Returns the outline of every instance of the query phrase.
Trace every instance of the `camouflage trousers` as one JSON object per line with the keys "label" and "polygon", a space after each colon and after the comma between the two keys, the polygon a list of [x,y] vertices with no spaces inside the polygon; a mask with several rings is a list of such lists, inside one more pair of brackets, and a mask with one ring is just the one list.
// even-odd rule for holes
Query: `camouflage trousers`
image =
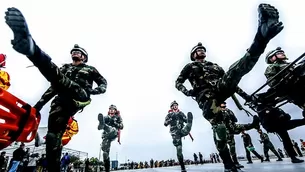
{"label": "camouflage trousers", "polygon": [[238,158],[237,160],[236,148],[235,143],[234,134],[233,134],[229,132],[228,134],[227,132],[227,143],[229,147],[229,151],[232,158],[232,160],[234,164],[239,165]]}
{"label": "camouflage trousers", "polygon": [[228,143],[230,153],[232,157],[236,156],[236,150],[235,143],[234,134],[228,133],[227,134],[227,145]]}
{"label": "camouflage trousers", "polygon": [[269,160],[269,154],[268,153],[270,149],[274,154],[275,155],[280,159],[281,159],[281,158],[278,153],[274,147],[274,145],[269,141],[263,144],[263,146],[264,154],[266,159]]}
{"label": "camouflage trousers", "polygon": [[237,124],[235,123],[229,126],[228,126],[224,124],[220,121],[216,123],[214,122],[216,121],[210,120],[213,121],[212,129],[213,129],[214,140],[218,151],[222,151],[226,150],[228,144],[231,149],[231,146],[235,148],[231,150],[230,148],[231,156],[236,155],[235,147],[234,134],[240,134],[242,131],[247,130],[253,129],[254,127],[251,123],[247,124]]}
{"label": "camouflage trousers", "polygon": [[104,160],[108,160],[109,158],[110,149],[111,145],[111,142],[115,140],[118,136],[118,130],[114,127],[110,126],[106,124],[104,124],[104,131],[102,135],[102,146],[101,148],[103,152],[103,158]]}
{"label": "camouflage trousers", "polygon": [[187,123],[181,130],[172,131],[171,134],[173,140],[173,144],[176,148],[178,161],[179,160],[183,160],[182,143],[182,137],[183,137],[187,136],[190,132],[192,127],[192,122]]}
{"label": "camouflage trousers", "polygon": [[67,127],[68,121],[71,116],[75,115],[75,114],[79,109],[75,107],[73,102],[69,102],[71,103],[70,105],[68,102],[62,103],[55,99],[51,104],[51,108],[49,113],[48,124],[48,129],[46,137],[46,156],[48,163],[47,165],[48,171],[53,171],[55,172],[60,171],[60,161],[62,150],[62,137]]}
{"label": "camouflage trousers", "polygon": [[[253,128],[252,124],[234,124],[234,128],[227,128],[226,125],[221,122],[217,123],[219,124],[213,124],[212,126],[214,142],[218,151],[219,151],[219,154],[221,157],[225,166],[231,163],[238,164],[238,161],[236,155],[235,142],[234,138],[234,134],[238,134],[242,131],[244,130],[248,130]],[[229,144],[229,148],[228,150],[228,146]]]}
{"label": "camouflage trousers", "polygon": [[195,95],[195,99],[197,102],[199,106],[203,111],[203,116],[209,121],[216,115],[222,112],[219,106],[220,104],[221,103],[233,95],[236,91],[238,85],[243,76],[250,72],[257,62],[259,58],[259,56],[252,56],[247,52],[242,58],[231,65],[229,69],[224,75],[224,76],[214,83],[210,83],[210,84],[213,89],[212,88],[212,93],[205,90],[203,90],[199,91],[199,94]]}
{"label": "camouflage trousers", "polygon": [[41,73],[50,83],[59,96],[62,101],[52,103],[49,117],[48,122],[48,130],[46,138],[46,155],[48,163],[47,165],[48,171],[56,172],[60,172],[60,160],[62,148],[61,143],[61,138],[66,128],[68,121],[69,117],[74,115],[76,112],[90,103],[90,97],[87,93],[81,86],[64,75],[59,68],[52,62],[50,57],[45,53],[37,46],[35,48],[35,54],[32,56],[27,56],[39,70]]}
{"label": "camouflage trousers", "polygon": [[220,104],[235,93],[238,85],[243,76],[250,72],[257,62],[259,58],[259,55],[252,55],[247,52],[243,57],[231,65],[228,71],[224,75],[224,76],[214,83],[210,83],[213,88],[212,93],[205,90],[203,90],[196,95],[195,99],[203,112],[203,117],[211,123],[213,127],[213,134],[215,143],[221,157],[223,161],[225,168],[229,169],[233,166],[233,162],[230,155],[229,151],[227,147],[226,134],[226,127],[222,124],[216,124],[214,127],[211,120],[216,116],[221,114],[222,112],[220,108]]}

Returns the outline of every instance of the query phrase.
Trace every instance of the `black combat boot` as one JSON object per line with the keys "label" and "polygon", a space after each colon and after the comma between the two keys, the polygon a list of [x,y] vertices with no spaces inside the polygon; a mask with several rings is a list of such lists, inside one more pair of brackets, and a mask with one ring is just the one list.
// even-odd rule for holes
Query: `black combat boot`
{"label": "black combat boot", "polygon": [[294,163],[301,163],[305,161],[300,159],[299,159],[295,157],[291,157],[291,162]]}
{"label": "black combat boot", "polygon": [[233,163],[234,163],[236,167],[240,168],[244,168],[244,166],[240,164],[239,163],[235,154],[234,156],[232,156]]}
{"label": "black combat boot", "polygon": [[110,172],[110,162],[109,158],[106,160],[104,160],[104,164],[105,172]]}
{"label": "black combat boot", "polygon": [[193,121],[193,114],[190,112],[188,112],[187,115],[187,123],[192,123]]}
{"label": "black combat boot", "polygon": [[230,167],[232,168],[225,168],[224,172],[245,172],[239,168],[235,166]]}
{"label": "black combat boot", "polygon": [[99,113],[98,116],[99,125],[98,126],[98,130],[100,130],[104,129],[104,122],[105,124],[103,114]]}
{"label": "black combat boot", "polygon": [[267,158],[263,161],[270,162],[270,160],[271,159]]}
{"label": "black combat boot", "polygon": [[228,150],[220,152],[219,153],[219,154],[221,158],[223,161],[225,169],[224,172],[243,172],[239,167],[235,166],[233,162],[230,154]]}

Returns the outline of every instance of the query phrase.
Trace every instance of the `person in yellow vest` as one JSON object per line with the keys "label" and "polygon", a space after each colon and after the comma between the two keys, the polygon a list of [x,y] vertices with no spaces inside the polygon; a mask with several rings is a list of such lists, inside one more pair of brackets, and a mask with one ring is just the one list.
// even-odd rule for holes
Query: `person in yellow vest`
{"label": "person in yellow vest", "polygon": [[0,54],[0,87],[5,90],[9,90],[8,89],[10,86],[10,75],[5,71],[1,69],[4,68],[5,68],[6,62],[6,55],[4,54]]}

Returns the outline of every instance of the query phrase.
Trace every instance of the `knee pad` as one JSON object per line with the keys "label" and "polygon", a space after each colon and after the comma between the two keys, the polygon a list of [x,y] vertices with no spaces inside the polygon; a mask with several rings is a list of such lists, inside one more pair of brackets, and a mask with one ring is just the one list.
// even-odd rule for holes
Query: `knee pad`
{"label": "knee pad", "polygon": [[173,145],[177,147],[178,146],[182,145],[182,143],[181,139],[173,139]]}

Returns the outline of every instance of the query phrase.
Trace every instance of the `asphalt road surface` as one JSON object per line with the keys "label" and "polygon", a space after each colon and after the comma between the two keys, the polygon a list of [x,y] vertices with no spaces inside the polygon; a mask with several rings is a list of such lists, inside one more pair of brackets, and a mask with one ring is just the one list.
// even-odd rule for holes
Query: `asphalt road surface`
{"label": "asphalt road surface", "polygon": [[[305,172],[305,163],[293,164],[289,161],[291,160],[286,158],[281,162],[276,162],[275,159],[272,159],[271,162],[265,162],[261,163],[260,161],[253,161],[253,164],[246,164],[246,161],[241,161],[240,163],[246,167],[242,169],[242,170],[246,172]],[[190,165],[186,166],[188,172],[224,172],[223,165],[220,163],[216,164],[212,164],[197,165]],[[137,172],[141,171],[150,172],[177,172],[181,171],[179,166],[174,166],[176,167],[155,168],[150,169],[134,170],[126,170],[126,172]]]}

